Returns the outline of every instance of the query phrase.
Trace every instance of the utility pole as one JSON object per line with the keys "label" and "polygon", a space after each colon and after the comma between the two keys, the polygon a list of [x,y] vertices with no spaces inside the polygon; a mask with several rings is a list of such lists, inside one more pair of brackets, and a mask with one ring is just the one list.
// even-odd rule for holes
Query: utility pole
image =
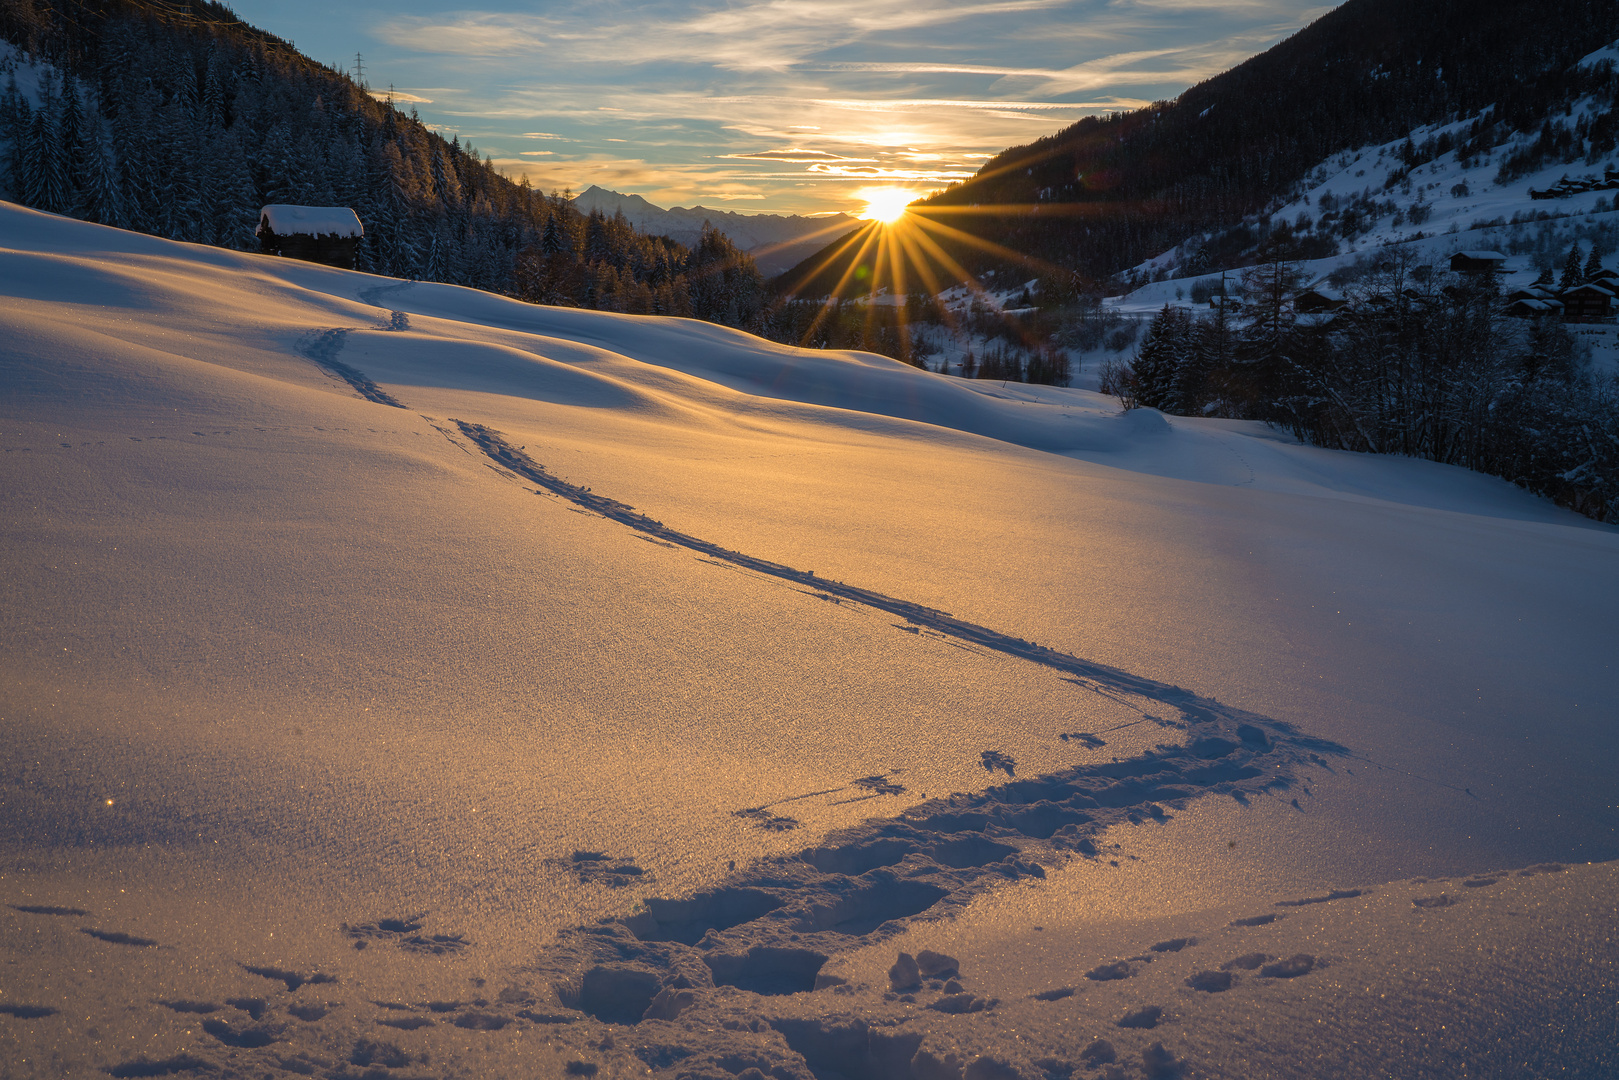
{"label": "utility pole", "polygon": [[357,50],[355,57],[354,70],[355,72],[354,77],[357,84],[365,89],[365,72],[362,54]]}

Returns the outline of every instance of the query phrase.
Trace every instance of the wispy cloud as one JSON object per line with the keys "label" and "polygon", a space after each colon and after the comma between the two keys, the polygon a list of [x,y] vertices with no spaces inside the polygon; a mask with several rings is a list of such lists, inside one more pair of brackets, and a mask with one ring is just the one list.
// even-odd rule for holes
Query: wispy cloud
{"label": "wispy cloud", "polygon": [[551,21],[532,16],[522,16],[499,13],[466,12],[449,19],[419,16],[401,16],[378,25],[374,30],[376,36],[387,43],[424,53],[463,56],[494,56],[530,54],[545,49],[551,40],[550,31],[554,25]]}
{"label": "wispy cloud", "polygon": [[378,101],[392,100],[401,103],[431,104],[434,99],[397,90],[380,90],[372,89],[369,94]]}
{"label": "wispy cloud", "polygon": [[957,169],[911,169],[875,166],[815,164],[808,168],[809,173],[825,178],[856,179],[866,182],[877,180],[892,184],[938,184],[967,179],[974,175],[975,170],[969,168]]}
{"label": "wispy cloud", "polygon": [[[926,5],[884,5],[865,0],[598,0],[590,6],[544,4],[518,11],[468,10],[388,15],[372,31],[409,71],[411,83],[464,80],[465,90],[414,90],[429,120],[508,134],[479,134],[498,164],[547,187],[602,185],[641,194],[664,205],[704,198],[766,203],[771,210],[848,208],[850,181],[936,186],[965,176],[1007,146],[1029,142],[1082,118],[1166,99],[1254,54],[1328,8],[1301,0],[948,0]],[[374,78],[387,73],[386,64],[368,49]],[[549,140],[545,151],[527,149],[536,140]]]}
{"label": "wispy cloud", "polygon": [[756,160],[803,163],[828,162],[874,161],[876,159],[853,159],[821,150],[810,150],[798,148],[770,150],[722,155],[731,159]]}
{"label": "wispy cloud", "polygon": [[974,3],[945,3],[928,5],[874,4],[866,0],[761,0],[698,11],[676,9],[663,16],[639,7],[630,9],[631,18],[614,21],[611,8],[592,8],[588,19],[501,12],[461,12],[449,17],[398,16],[375,27],[375,34],[385,42],[421,53],[493,57],[565,51],[570,60],[635,65],[662,62],[695,63],[733,71],[784,70],[807,58],[879,35],[908,32],[989,18],[998,19],[1061,7],[1069,0],[984,0]]}

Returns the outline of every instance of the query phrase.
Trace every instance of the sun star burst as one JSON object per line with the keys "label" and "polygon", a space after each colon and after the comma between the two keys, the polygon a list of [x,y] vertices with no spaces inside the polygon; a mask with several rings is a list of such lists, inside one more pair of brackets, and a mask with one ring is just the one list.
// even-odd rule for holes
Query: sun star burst
{"label": "sun star burst", "polygon": [[885,224],[892,224],[905,214],[908,204],[916,198],[916,193],[906,188],[863,188],[858,194],[867,204],[861,218]]}

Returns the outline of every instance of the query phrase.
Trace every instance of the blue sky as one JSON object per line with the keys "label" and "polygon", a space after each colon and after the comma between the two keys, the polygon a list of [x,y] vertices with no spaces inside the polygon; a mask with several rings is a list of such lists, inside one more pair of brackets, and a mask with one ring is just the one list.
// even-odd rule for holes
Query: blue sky
{"label": "blue sky", "polygon": [[377,6],[312,0],[233,0],[231,7],[247,21],[294,42],[306,55],[350,68],[358,51],[373,89],[393,88],[439,130],[471,141],[513,176],[524,174],[547,190],[601,185],[667,206],[701,204],[738,210],[801,213],[862,208],[861,188],[907,185],[922,193],[970,175],[996,152],[1058,130],[1083,116],[1162,100],[1255,54],[1331,8],[1298,0],[968,0],[902,5],[859,0],[743,0],[708,2],[487,3],[475,9],[404,0]]}

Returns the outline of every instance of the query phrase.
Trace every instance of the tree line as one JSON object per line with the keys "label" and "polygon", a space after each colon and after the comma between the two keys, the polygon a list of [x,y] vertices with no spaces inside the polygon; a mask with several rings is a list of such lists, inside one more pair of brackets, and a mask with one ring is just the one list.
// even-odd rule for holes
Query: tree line
{"label": "tree line", "polygon": [[1126,407],[1147,406],[1171,413],[1262,420],[1286,429],[1305,442],[1334,449],[1399,454],[1452,464],[1502,477],[1598,520],[1619,522],[1619,388],[1611,375],[1591,373],[1561,319],[1524,320],[1505,317],[1495,275],[1451,274],[1396,250],[1373,263],[1361,279],[1345,287],[1348,306],[1330,316],[1298,315],[1291,303],[1303,281],[1296,265],[1273,257],[1243,273],[1241,306],[1219,297],[1206,315],[1167,304],[1152,320],[1130,364],[1113,363],[1103,371],[1104,389],[1120,396]]}

